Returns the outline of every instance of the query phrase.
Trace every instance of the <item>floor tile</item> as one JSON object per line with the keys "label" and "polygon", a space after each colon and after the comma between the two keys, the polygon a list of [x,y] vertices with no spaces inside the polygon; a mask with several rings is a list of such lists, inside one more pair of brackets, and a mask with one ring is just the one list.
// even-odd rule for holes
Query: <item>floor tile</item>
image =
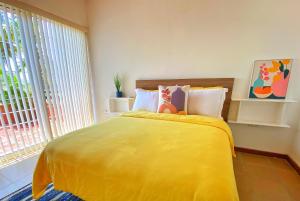
{"label": "floor tile", "polygon": [[0,189],[0,199],[6,196],[11,193],[11,192],[6,189]]}
{"label": "floor tile", "polygon": [[38,156],[33,156],[17,163],[0,169],[0,175],[5,175],[11,182],[15,182],[21,179],[29,174],[33,174],[37,159]]}
{"label": "floor tile", "polygon": [[0,174],[0,189],[4,188],[5,187],[10,184],[10,181],[2,174]]}
{"label": "floor tile", "polygon": [[21,188],[29,183],[31,183],[33,173],[37,158],[37,156],[35,156],[24,160],[19,163],[14,164],[10,166],[0,169],[0,193],[1,191],[0,198],[5,196],[3,195],[5,194],[10,194],[15,191]]}
{"label": "floor tile", "polygon": [[22,188],[30,183],[31,183],[31,175],[29,175],[25,177],[14,183],[12,183],[9,185],[1,189],[0,189],[2,192],[2,196],[1,194],[0,198],[2,198]]}

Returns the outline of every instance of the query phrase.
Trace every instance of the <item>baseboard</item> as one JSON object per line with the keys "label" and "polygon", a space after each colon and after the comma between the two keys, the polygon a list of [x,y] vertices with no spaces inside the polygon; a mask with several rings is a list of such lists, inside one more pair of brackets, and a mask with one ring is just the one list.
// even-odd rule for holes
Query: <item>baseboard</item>
{"label": "baseboard", "polygon": [[253,154],[266,156],[271,157],[275,157],[287,160],[292,167],[296,170],[299,175],[300,175],[300,167],[289,155],[285,154],[278,153],[266,151],[263,151],[254,149],[238,147],[235,147],[235,150],[241,152]]}
{"label": "baseboard", "polygon": [[290,164],[298,173],[300,176],[300,166],[289,156],[287,156],[287,160]]}
{"label": "baseboard", "polygon": [[288,155],[279,153],[264,151],[253,149],[239,147],[235,147],[235,150],[241,152],[253,154],[267,156],[271,157],[275,157],[285,159],[289,158],[288,157]]}

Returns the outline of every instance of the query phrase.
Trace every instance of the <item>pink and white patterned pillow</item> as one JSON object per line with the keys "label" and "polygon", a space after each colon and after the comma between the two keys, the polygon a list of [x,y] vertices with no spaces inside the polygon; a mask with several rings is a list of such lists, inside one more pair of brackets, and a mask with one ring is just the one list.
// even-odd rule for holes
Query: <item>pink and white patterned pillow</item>
{"label": "pink and white patterned pillow", "polygon": [[158,108],[157,112],[160,113],[183,114],[187,114],[188,92],[189,94],[190,85],[185,85],[187,86],[159,86],[159,101]]}

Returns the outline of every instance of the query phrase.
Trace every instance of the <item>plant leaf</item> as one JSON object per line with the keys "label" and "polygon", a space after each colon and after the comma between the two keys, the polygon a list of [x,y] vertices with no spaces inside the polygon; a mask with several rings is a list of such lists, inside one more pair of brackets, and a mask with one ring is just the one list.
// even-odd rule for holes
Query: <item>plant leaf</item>
{"label": "plant leaf", "polygon": [[284,71],[284,78],[286,78],[289,74],[290,71],[287,69]]}
{"label": "plant leaf", "polygon": [[114,83],[117,91],[120,92],[121,86],[121,82],[119,77],[118,74],[114,77]]}
{"label": "plant leaf", "polygon": [[284,64],[280,61],[279,60],[280,66],[280,68],[279,68],[281,72],[284,72]]}

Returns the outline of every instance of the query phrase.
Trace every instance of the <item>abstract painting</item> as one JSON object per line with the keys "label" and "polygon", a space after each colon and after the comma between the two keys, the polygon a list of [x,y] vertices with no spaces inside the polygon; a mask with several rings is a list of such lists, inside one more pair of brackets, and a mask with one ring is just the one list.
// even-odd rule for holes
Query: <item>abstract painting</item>
{"label": "abstract painting", "polygon": [[286,97],[291,71],[292,65],[292,59],[275,59],[271,60],[256,60],[254,63],[254,67],[250,87],[249,98],[272,99],[285,99]]}

